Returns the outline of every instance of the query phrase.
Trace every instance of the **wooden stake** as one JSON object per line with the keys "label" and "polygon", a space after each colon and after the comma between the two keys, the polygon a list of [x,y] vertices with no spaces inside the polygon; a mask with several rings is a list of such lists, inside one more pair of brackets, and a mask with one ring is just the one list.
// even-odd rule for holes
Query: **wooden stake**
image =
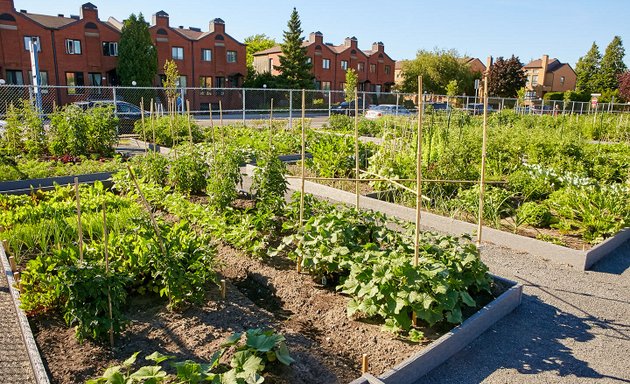
{"label": "wooden stake", "polygon": [[356,198],[355,205],[356,209],[359,210],[360,200],[359,187],[359,183],[358,179],[360,178],[359,167],[359,145],[358,122],[358,89],[355,87],[354,97],[355,105],[354,127],[355,153],[355,178],[357,179],[355,182],[355,194]]}
{"label": "wooden stake", "polygon": [[369,368],[368,361],[368,356],[367,354],[363,354],[362,357],[362,362],[361,373],[367,373]]}
{"label": "wooden stake", "polygon": [[413,311],[412,314],[412,325],[415,327],[417,327],[418,323],[417,322],[417,315],[415,311]]}
{"label": "wooden stake", "polygon": [[14,280],[16,285],[19,291],[20,286],[20,282],[21,278],[20,272],[14,272],[13,275]]}
{"label": "wooden stake", "polygon": [[79,190],[78,177],[74,177],[74,183],[76,199],[77,209],[78,231],[78,241],[80,261],[83,262],[83,235],[81,219],[81,210],[80,195]]}
{"label": "wooden stake", "polygon": [[9,259],[10,267],[12,272],[16,272],[17,268],[17,267],[14,256],[10,256]]}
{"label": "wooden stake", "polygon": [[8,241],[5,239],[2,240],[2,245],[4,249],[6,254],[8,255],[10,252]]}
{"label": "wooden stake", "polygon": [[193,141],[191,124],[190,105],[190,104],[189,100],[186,100],[187,116],[187,122],[189,134],[189,138],[191,146],[193,145]]}
{"label": "wooden stake", "polygon": [[415,222],[416,226],[415,229],[414,266],[417,267],[419,262],[419,249],[420,229],[422,194],[421,182],[422,180],[422,138],[423,108],[423,89],[422,76],[418,76],[418,95],[419,99],[418,108],[417,133],[417,167],[416,184],[417,182],[416,191],[416,217]]}
{"label": "wooden stake", "polygon": [[225,279],[221,279],[220,281],[221,285],[221,298],[224,299],[226,298],[226,281]]}
{"label": "wooden stake", "polygon": [[492,57],[487,57],[487,68],[484,74],[484,85],[483,94],[484,98],[483,105],[483,117],[482,140],[481,168],[479,202],[478,223],[476,244],[479,248],[481,244],[482,238],[483,218],[485,183],[486,157],[487,137],[487,125],[488,93],[488,79],[492,62]]}
{"label": "wooden stake", "polygon": [[145,142],[145,153],[147,153],[147,142],[146,137],[145,122],[145,118],[144,113],[145,115],[144,106],[144,101],[142,96],[141,98],[141,121],[143,137],[143,141]]}
{"label": "wooden stake", "polygon": [[[305,172],[305,91],[303,88],[302,93],[302,97],[301,130],[301,176],[300,213],[299,217],[300,223],[300,231],[303,227],[304,212],[304,208],[305,178],[304,180]],[[297,259],[297,272],[300,273],[301,271],[301,259],[299,256]]]}
{"label": "wooden stake", "polygon": [[[104,200],[103,205],[103,220],[104,242],[104,252],[106,267],[106,274],[109,278],[109,268],[108,245],[108,232],[106,218],[106,203]],[[108,284],[108,290],[107,294],[108,302],[109,315],[110,325],[109,333],[110,345],[113,349],[114,345],[113,320],[113,315],[110,286]]]}

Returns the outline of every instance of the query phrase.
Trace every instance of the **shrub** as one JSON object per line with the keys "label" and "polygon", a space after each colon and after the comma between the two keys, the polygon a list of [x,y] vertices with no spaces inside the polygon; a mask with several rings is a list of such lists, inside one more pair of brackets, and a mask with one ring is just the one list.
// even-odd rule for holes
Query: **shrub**
{"label": "shrub", "polygon": [[[172,116],[163,116],[151,119],[145,119],[145,132],[147,139],[155,137],[155,144],[171,147],[176,144],[190,141],[190,134],[192,134],[192,139],[195,144],[203,140],[203,133],[200,127],[193,121],[190,122],[190,132],[188,125],[188,117],[185,115],[174,115]],[[142,123],[139,119],[134,126],[134,133],[142,135],[143,133]]]}
{"label": "shrub", "polygon": [[564,92],[547,92],[543,97],[544,100],[553,100],[560,101],[564,100]]}
{"label": "shrub", "polygon": [[174,152],[170,162],[170,170],[168,176],[168,181],[176,190],[187,194],[200,195],[206,188],[206,179],[208,174],[209,168],[205,162],[200,151],[193,146],[186,145],[177,149],[176,153]]}
{"label": "shrub", "polygon": [[6,130],[0,141],[7,154],[14,155],[18,155],[25,152],[32,156],[37,156],[42,155],[45,151],[45,134],[42,121],[33,105],[27,100],[22,100],[21,104],[17,106],[10,105],[6,115],[6,122],[7,120]]}
{"label": "shrub", "polygon": [[161,186],[165,186],[167,181],[168,173],[168,164],[169,162],[167,158],[159,153],[155,152],[150,152],[142,156],[134,156],[131,161],[135,166],[136,171],[139,177],[143,177],[148,182],[155,183]]}
{"label": "shrub", "polygon": [[539,228],[548,227],[552,223],[553,217],[548,207],[545,205],[534,202],[526,202],[519,207],[517,211],[517,215],[520,222]]}

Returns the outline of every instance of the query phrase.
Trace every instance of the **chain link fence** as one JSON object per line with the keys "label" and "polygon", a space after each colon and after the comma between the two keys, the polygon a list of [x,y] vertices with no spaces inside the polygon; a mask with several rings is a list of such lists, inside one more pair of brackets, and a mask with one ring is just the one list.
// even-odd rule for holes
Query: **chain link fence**
{"label": "chain link fence", "polygon": [[[354,103],[344,104],[345,96],[344,91],[314,90],[306,90],[302,101],[302,90],[275,89],[223,88],[179,88],[177,92],[176,108],[181,113],[188,111],[198,119],[208,119],[211,113],[215,116],[222,114],[224,118],[242,120],[266,118],[272,110],[275,117],[292,120],[301,116],[302,104],[308,117],[327,116],[337,113],[354,114]],[[164,88],[123,87],[56,86],[2,85],[0,89],[0,119],[4,119],[8,107],[28,100],[38,107],[44,118],[58,107],[70,104],[91,105],[98,102],[116,104],[116,114],[127,115],[140,114],[141,109],[163,113],[168,110],[167,96]],[[630,112],[630,103],[613,103],[567,102],[552,100],[533,100],[520,103],[518,99],[489,97],[488,100],[489,110],[496,111],[511,109],[523,114],[585,114],[606,112],[613,113]],[[359,92],[357,105],[360,115],[374,105],[390,104],[405,108],[411,112],[417,112],[419,99],[417,94],[390,92]],[[453,97],[425,93],[421,96],[426,107],[430,106],[436,110],[460,109],[473,114],[483,113],[482,99],[474,96],[457,96]]]}

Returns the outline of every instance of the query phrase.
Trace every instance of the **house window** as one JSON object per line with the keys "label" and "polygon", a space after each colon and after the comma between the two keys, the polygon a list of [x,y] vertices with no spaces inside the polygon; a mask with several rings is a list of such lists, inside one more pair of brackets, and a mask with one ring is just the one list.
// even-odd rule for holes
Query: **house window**
{"label": "house window", "polygon": [[184,60],[184,54],[183,47],[172,47],[172,58],[175,60]]}
{"label": "house window", "polygon": [[116,42],[104,42],[102,43],[103,51],[103,55],[106,56],[118,56],[118,43]]}
{"label": "house window", "polygon": [[563,76],[561,76],[560,79],[560,84],[563,85],[564,85],[565,81],[565,77]]}
{"label": "house window", "polygon": [[331,89],[331,82],[327,81],[322,81],[321,84],[321,90],[328,91],[332,90]]}
{"label": "house window", "polygon": [[361,62],[357,64],[357,71],[360,72],[364,72],[365,70],[365,63]]}
{"label": "house window", "polygon": [[187,77],[185,76],[179,76],[176,81],[176,86],[179,88],[186,88],[187,84]]}
{"label": "house window", "polygon": [[348,61],[344,60],[342,60],[341,63],[341,69],[345,71],[346,70],[348,69]]}
{"label": "house window", "polygon": [[7,70],[6,73],[6,83],[12,85],[24,85],[22,70]]}
{"label": "house window", "polygon": [[227,62],[230,63],[236,63],[237,61],[237,52],[235,51],[227,51]]}
{"label": "house window", "polygon": [[83,72],[66,72],[66,77],[67,93],[70,95],[79,94],[83,92],[83,90],[79,88],[74,87],[80,87],[85,85]]}
{"label": "house window", "polygon": [[322,65],[323,69],[330,69],[330,59],[323,59],[322,61]]}
{"label": "house window", "polygon": [[224,88],[225,86],[225,77],[216,77],[215,79],[216,87],[219,88]]}
{"label": "house window", "polygon": [[537,86],[538,84],[538,75],[533,75],[532,78],[532,86]]}
{"label": "house window", "polygon": [[384,73],[389,75],[391,72],[391,66],[387,65],[385,65],[384,69]]}
{"label": "house window", "polygon": [[69,54],[76,55],[80,55],[81,53],[81,42],[80,40],[66,39],[66,53]]}
{"label": "house window", "polygon": [[321,88],[321,81],[317,81],[316,79],[315,84],[315,89],[320,90]]}
{"label": "house window", "polygon": [[30,52],[30,43],[32,40],[35,44],[36,42],[38,47],[37,51],[40,52],[41,52],[41,45],[39,36],[24,36],[24,44],[25,50]]}
{"label": "house window", "polygon": [[212,61],[212,50],[210,49],[202,49],[201,52],[201,60],[204,61],[208,62]]}
{"label": "house window", "polygon": [[210,76],[200,76],[199,79],[199,86],[202,88],[212,88],[212,77]]}
{"label": "house window", "polygon": [[[40,85],[43,86],[47,86],[49,85],[48,80],[48,75],[47,71],[41,71],[39,72],[40,78]],[[28,81],[30,85],[32,82],[32,71],[29,70],[28,72],[28,76],[29,80]]]}
{"label": "house window", "polygon": [[376,64],[370,64],[369,69],[371,74],[372,73],[376,73]]}
{"label": "house window", "polygon": [[88,76],[90,85],[95,86],[102,86],[102,74],[100,73],[89,73]]}

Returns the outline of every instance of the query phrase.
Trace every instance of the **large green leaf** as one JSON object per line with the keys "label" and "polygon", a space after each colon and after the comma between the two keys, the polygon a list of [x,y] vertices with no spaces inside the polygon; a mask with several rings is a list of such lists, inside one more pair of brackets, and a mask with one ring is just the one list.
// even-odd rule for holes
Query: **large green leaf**
{"label": "large green leaf", "polygon": [[289,355],[289,353],[288,348],[284,342],[280,342],[275,352],[276,356],[281,363],[287,366],[296,361]]}
{"label": "large green leaf", "polygon": [[167,360],[175,358],[173,357],[175,356],[168,355],[164,355],[156,351],[150,355],[146,356],[146,360],[154,361],[157,364]]}

